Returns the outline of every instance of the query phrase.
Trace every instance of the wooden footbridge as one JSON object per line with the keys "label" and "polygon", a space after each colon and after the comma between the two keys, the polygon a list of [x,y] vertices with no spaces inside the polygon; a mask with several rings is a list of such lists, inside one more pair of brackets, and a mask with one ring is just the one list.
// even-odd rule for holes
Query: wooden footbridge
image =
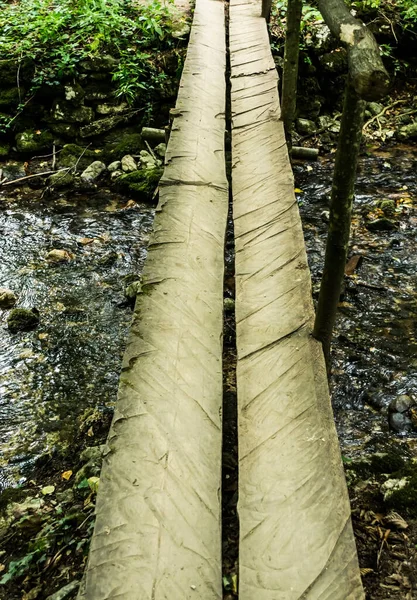
{"label": "wooden footbridge", "polygon": [[222,598],[221,466],[222,454],[222,349],[224,249],[229,197],[225,155],[226,106],[230,105],[232,129],[232,166],[231,187],[235,240],[238,422],[239,450],[239,599],[244,600],[357,600],[364,599],[350,518],[350,508],[330,402],[321,347],[311,336],[313,314],[310,277],[278,101],[277,75],[271,54],[265,20],[260,17],[260,4],[252,0],[231,0],[227,37],[224,4],[221,0],[197,0],[188,52],[180,86],[155,222],[143,279],[143,292],[138,296],[120,382],[119,398],[107,444],[97,503],[97,518],[87,569],[79,597],[88,600],[217,600]]}

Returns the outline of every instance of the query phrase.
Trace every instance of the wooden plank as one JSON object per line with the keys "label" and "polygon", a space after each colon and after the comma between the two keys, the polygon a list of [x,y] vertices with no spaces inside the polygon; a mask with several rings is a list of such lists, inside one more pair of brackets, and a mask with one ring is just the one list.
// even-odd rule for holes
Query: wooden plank
{"label": "wooden plank", "polygon": [[271,54],[265,20],[260,18],[261,3],[248,0],[230,0],[230,45],[232,92],[232,174],[236,259],[236,307],[238,360],[237,379],[239,421],[239,515],[240,527],[239,600],[357,600],[364,599],[350,517],[350,508],[330,401],[322,352],[318,343],[311,338],[313,315],[310,280],[300,219],[294,193],[293,177],[288,158],[277,93],[277,75]]}
{"label": "wooden plank", "polygon": [[167,151],[165,172],[161,183],[160,198],[143,278],[143,291],[138,296],[123,366],[115,414],[108,440],[97,501],[97,518],[84,585],[79,597],[94,600],[120,599],[129,600],[218,599],[222,597],[220,500],[221,456],[223,261],[228,198],[224,151],[225,109],[225,49],[224,4],[215,0],[197,0],[190,42],[176,106],[176,114]]}

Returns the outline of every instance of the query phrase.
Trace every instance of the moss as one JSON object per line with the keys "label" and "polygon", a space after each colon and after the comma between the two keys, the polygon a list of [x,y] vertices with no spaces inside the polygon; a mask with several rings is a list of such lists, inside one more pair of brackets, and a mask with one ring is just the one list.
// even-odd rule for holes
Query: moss
{"label": "moss", "polygon": [[373,473],[383,473],[390,474],[395,473],[399,471],[405,467],[405,461],[403,457],[399,454],[394,451],[384,453],[372,455],[371,460],[371,468]]}
{"label": "moss", "polygon": [[396,510],[408,512],[408,516],[417,517],[417,473],[415,472],[410,478],[408,482],[404,487],[393,492],[386,501],[387,506]]}
{"label": "moss", "polygon": [[78,170],[83,170],[89,166],[93,161],[101,157],[100,153],[97,153],[92,150],[89,150],[75,144],[66,144],[56,158],[59,167],[73,167],[78,163]]}
{"label": "moss", "polygon": [[143,141],[142,136],[138,133],[133,133],[124,135],[121,141],[114,145],[109,145],[106,150],[109,160],[120,160],[123,156],[128,155],[138,154],[141,150],[145,149],[145,145]]}
{"label": "moss", "polygon": [[24,153],[33,153],[49,149],[53,143],[53,135],[48,131],[43,131],[38,133],[34,130],[29,130],[16,134],[16,146],[18,151]]}
{"label": "moss", "polygon": [[25,309],[21,308],[16,308],[11,311],[8,317],[7,322],[8,328],[11,333],[16,333],[20,331],[27,331],[35,328],[39,323],[39,317],[37,313],[32,310]]}
{"label": "moss", "polygon": [[121,191],[131,195],[139,200],[146,201],[152,201],[155,190],[157,187],[163,171],[161,167],[154,167],[156,168],[135,171],[131,173],[122,176],[117,179],[117,186]]}
{"label": "moss", "polygon": [[0,158],[3,158],[8,156],[10,149],[10,145],[6,144],[0,144]]}
{"label": "moss", "polygon": [[386,217],[392,217],[395,215],[396,209],[395,201],[387,199],[386,200],[382,200],[380,204],[380,207]]}
{"label": "moss", "polygon": [[[4,108],[17,106],[19,102],[19,91],[17,87],[12,87],[14,88],[4,89],[0,90],[0,107]],[[23,97],[24,93],[21,92]]]}
{"label": "moss", "polygon": [[74,181],[74,177],[72,174],[65,171],[63,171],[56,173],[52,174],[48,179],[48,185],[56,189],[61,189],[66,187],[70,187]]}
{"label": "moss", "polygon": [[7,508],[9,504],[19,502],[23,500],[26,495],[26,491],[22,488],[18,488],[10,487],[1,491],[0,496],[0,514],[4,515]]}

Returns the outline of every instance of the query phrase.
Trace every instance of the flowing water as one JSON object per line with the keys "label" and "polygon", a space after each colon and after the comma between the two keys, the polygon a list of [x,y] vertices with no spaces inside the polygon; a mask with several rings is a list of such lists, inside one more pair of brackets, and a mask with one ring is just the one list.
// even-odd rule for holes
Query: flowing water
{"label": "flowing water", "polygon": [[[397,395],[406,394],[417,397],[417,243],[416,236],[417,214],[417,149],[398,147],[390,152],[373,154],[360,160],[356,190],[349,257],[361,255],[360,262],[352,275],[346,277],[336,328],[332,354],[333,368],[331,386],[337,426],[343,453],[350,456],[379,449],[390,439],[400,438],[403,434],[390,431],[388,424],[388,405]],[[295,166],[296,185],[303,191],[297,194],[301,212],[313,281],[313,296],[317,299],[322,269],[327,225],[325,212],[329,206],[333,162],[327,159],[314,164]],[[396,228],[391,230],[371,231],[365,225],[370,221],[385,217],[380,207],[383,200],[392,200],[396,212],[389,215]],[[415,434],[407,433],[411,445]]]}
{"label": "flowing water", "polygon": [[[116,397],[120,365],[132,311],[124,297],[124,289],[129,281],[141,272],[153,219],[153,209],[145,205],[126,205],[126,200],[107,190],[84,196],[70,192],[53,199],[42,199],[39,190],[7,190],[0,193],[0,287],[9,287],[19,296],[18,307],[36,308],[40,311],[40,324],[34,331],[11,334],[6,325],[8,311],[0,311],[0,474],[0,482],[12,482],[30,476],[30,467],[39,456],[53,450],[53,446],[74,426],[75,418],[88,409],[111,410]],[[417,294],[416,212],[417,172],[417,150],[399,148],[388,153],[361,158],[356,194],[350,255],[362,256],[358,267],[346,280],[333,346],[334,372],[331,383],[336,420],[343,453],[352,456],[368,448],[372,451],[388,439],[402,436],[389,430],[387,406],[399,394],[417,395]],[[317,299],[327,224],[323,211],[328,209],[332,171],[332,161],[322,160],[316,163],[295,165],[296,186],[303,191],[298,194],[313,280],[313,292]],[[395,203],[393,231],[368,231],[366,221],[383,216],[378,204],[389,198]],[[71,259],[57,264],[46,259],[50,249],[65,249]]]}
{"label": "flowing water", "polygon": [[[17,307],[38,308],[40,315],[40,324],[34,331],[11,334],[8,330],[6,320],[9,311],[0,311],[0,474],[0,483],[16,481],[24,475],[30,476],[30,466],[41,454],[50,453],[57,441],[65,441],[65,431],[74,427],[75,419],[89,408],[105,411],[111,409],[116,397],[120,365],[132,312],[124,296],[125,286],[140,273],[146,254],[147,239],[153,223],[153,209],[145,205],[126,205],[126,200],[105,189],[86,197],[69,192],[54,200],[42,200],[39,190],[11,190],[0,192],[0,286],[12,289],[19,297]],[[57,263],[49,261],[46,256],[51,249],[67,250],[70,260]]]}

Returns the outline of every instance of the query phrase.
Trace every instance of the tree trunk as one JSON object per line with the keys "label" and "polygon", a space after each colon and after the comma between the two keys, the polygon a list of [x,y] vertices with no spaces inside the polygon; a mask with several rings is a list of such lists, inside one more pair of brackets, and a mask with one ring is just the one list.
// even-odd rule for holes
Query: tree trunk
{"label": "tree trunk", "polygon": [[288,140],[291,140],[291,127],[294,120],[296,107],[299,49],[300,26],[302,6],[302,0],[288,0],[287,9],[286,37],[285,44],[281,108],[281,118],[283,122]]}
{"label": "tree trunk", "polygon": [[329,229],[326,248],[325,261],[314,328],[313,336],[322,342],[328,371],[329,371],[330,348],[332,332],[335,321],[348,250],[354,187],[363,123],[364,113],[366,102],[360,99],[349,78],[346,87],[344,105],[335,164],[331,197]]}
{"label": "tree trunk", "polygon": [[370,101],[379,99],[387,93],[389,82],[389,76],[382,62],[378,45],[373,35],[362,22],[352,16],[343,0],[318,0],[318,5],[325,21],[331,31],[348,49],[348,59],[349,71],[353,87],[361,98]]}
{"label": "tree trunk", "polygon": [[271,9],[272,4],[272,0],[262,0],[262,10],[261,17],[265,18],[267,22],[269,22]]}

